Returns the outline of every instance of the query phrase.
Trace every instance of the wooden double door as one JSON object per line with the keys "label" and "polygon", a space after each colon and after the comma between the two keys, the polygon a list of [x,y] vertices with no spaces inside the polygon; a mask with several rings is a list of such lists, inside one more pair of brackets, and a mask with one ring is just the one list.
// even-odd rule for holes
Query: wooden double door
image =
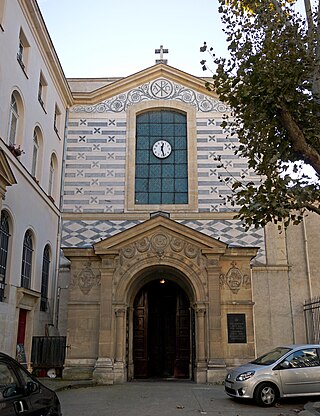
{"label": "wooden double door", "polygon": [[190,312],[190,303],[188,298],[184,291],[174,282],[168,281],[161,283],[159,279],[151,282],[141,289],[135,298],[134,309],[133,348],[134,374],[134,378],[190,378],[191,349]]}

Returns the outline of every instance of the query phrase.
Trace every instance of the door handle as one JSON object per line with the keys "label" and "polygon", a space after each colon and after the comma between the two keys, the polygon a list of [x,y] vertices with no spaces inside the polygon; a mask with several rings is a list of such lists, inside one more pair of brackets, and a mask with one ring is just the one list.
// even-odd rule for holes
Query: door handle
{"label": "door handle", "polygon": [[26,403],[23,401],[19,400],[14,402],[16,413],[21,414],[28,410]]}

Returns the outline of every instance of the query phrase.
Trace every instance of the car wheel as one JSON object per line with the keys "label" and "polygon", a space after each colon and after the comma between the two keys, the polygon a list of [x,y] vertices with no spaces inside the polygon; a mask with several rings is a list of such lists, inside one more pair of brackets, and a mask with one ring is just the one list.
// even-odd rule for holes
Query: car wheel
{"label": "car wheel", "polygon": [[275,404],[278,397],[278,393],[277,390],[274,385],[273,385],[269,383],[260,383],[262,384],[258,385],[254,392],[254,399],[257,404],[261,406],[267,407],[272,406]]}

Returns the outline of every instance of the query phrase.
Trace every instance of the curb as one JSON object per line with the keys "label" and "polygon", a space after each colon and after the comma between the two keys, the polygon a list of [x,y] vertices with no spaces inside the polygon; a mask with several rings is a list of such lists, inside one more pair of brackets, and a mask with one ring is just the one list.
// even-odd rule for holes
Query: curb
{"label": "curb", "polygon": [[90,380],[79,380],[75,381],[71,380],[64,380],[66,381],[57,380],[39,379],[40,383],[47,387],[48,388],[56,392],[62,391],[64,390],[81,388],[92,387],[96,386],[98,384]]}
{"label": "curb", "polygon": [[[303,412],[299,413],[299,415],[304,416],[310,416],[308,415],[316,416],[320,416],[320,402],[318,401],[316,402],[308,402],[304,407],[305,410]],[[304,412],[309,412],[307,413],[302,413]]]}

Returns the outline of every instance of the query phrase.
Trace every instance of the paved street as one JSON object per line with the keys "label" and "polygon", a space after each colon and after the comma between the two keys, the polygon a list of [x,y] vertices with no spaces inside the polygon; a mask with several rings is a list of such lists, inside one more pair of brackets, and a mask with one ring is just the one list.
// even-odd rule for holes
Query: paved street
{"label": "paved street", "polygon": [[229,416],[295,416],[302,411],[308,399],[296,399],[283,401],[278,406],[266,409],[258,407],[251,402],[236,402],[225,395],[223,386],[198,385],[190,382],[141,382],[137,381],[121,385],[81,388],[59,391],[58,395],[62,404],[63,416],[169,416],[190,416],[194,415]]}

